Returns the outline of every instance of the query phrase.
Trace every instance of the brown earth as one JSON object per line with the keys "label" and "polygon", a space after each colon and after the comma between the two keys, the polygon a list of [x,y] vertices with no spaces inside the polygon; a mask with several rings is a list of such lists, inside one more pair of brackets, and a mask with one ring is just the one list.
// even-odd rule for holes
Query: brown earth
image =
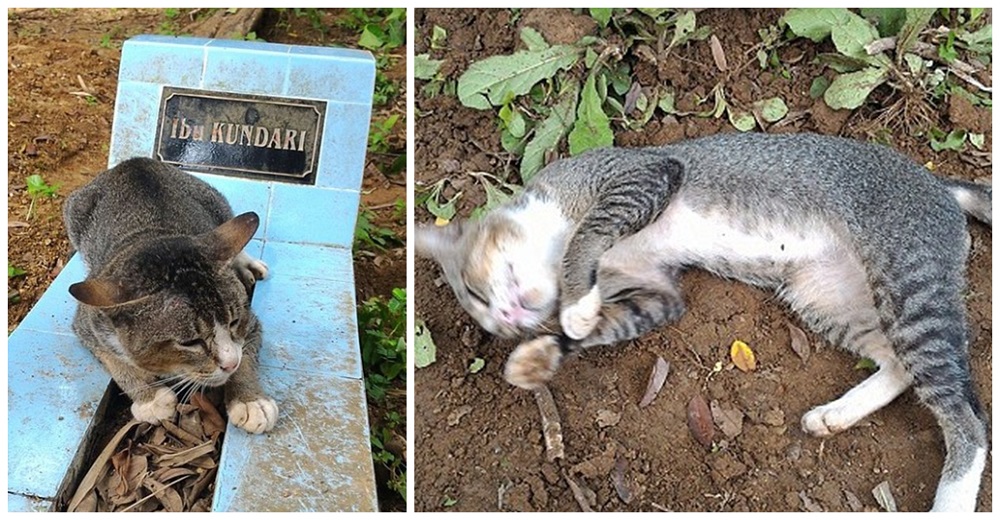
{"label": "brown earth", "polygon": [[[69,245],[60,214],[64,197],[106,168],[122,41],[137,34],[200,34],[197,30],[211,30],[199,22],[219,10],[181,9],[171,16],[159,9],[8,9],[8,265],[24,270],[25,274],[9,279],[8,332],[13,331],[55,277],[68,257]],[[365,170],[361,204],[373,208],[376,224],[393,230],[405,244],[405,223],[393,215],[392,201],[405,197],[405,176],[382,174],[382,167],[405,150],[405,46],[392,51],[385,77],[399,86],[400,92],[387,105],[373,108],[373,120],[383,120],[392,112],[402,116],[389,137],[390,153],[371,156]],[[346,15],[343,9],[280,10],[268,9],[256,29],[257,36],[271,42],[356,47],[359,32],[336,25],[335,21]],[[358,302],[373,296],[389,297],[393,287],[405,287],[405,247],[354,255]],[[31,200],[24,185],[26,177],[39,173],[48,184],[59,187],[54,198],[39,198],[29,219],[28,210]],[[387,404],[370,409],[372,424],[378,424],[387,409],[395,409],[405,417],[405,383],[401,381]],[[379,506],[384,510],[405,510],[405,504],[398,497],[385,499]]]}
{"label": "brown earth", "polygon": [[[789,346],[788,324],[802,325],[768,292],[692,271],[683,278],[689,311],[682,320],[622,346],[595,348],[565,363],[550,385],[561,417],[566,459],[546,462],[539,412],[531,393],[511,387],[500,377],[504,362],[517,343],[489,337],[460,309],[433,262],[419,259],[416,265],[415,317],[425,320],[437,346],[437,362],[415,372],[415,510],[580,510],[566,477],[570,474],[592,497],[589,505],[596,510],[735,511],[878,510],[871,490],[886,480],[901,511],[927,510],[931,505],[943,461],[943,439],[934,419],[910,391],[848,431],[824,440],[808,436],[799,429],[800,417],[812,407],[835,399],[870,374],[851,356],[809,334],[812,354],[804,361]],[[781,13],[773,10],[705,10],[698,13],[698,25],[712,25],[735,72],[727,79],[715,68],[708,40],[673,50],[668,60],[634,66],[634,75],[643,85],[672,84],[682,93],[678,107],[704,96],[723,79],[731,101],[742,104],[780,94],[789,106],[789,117],[769,131],[809,131],[870,139],[876,134],[921,164],[932,161],[940,174],[970,179],[990,175],[990,163],[964,153],[932,151],[925,140],[898,131],[878,132],[873,124],[880,105],[892,92],[880,87],[868,105],[854,112],[835,112],[808,97],[810,81],[822,71],[811,59],[830,45],[797,40],[779,51],[790,72],[790,81],[756,64],[757,29],[776,23]],[[447,177],[462,192],[458,215],[465,216],[486,198],[467,172],[485,171],[516,180],[517,162],[501,148],[495,113],[465,108],[452,96],[429,97],[416,93],[415,176],[418,190]],[[547,35],[593,26],[571,11],[454,10],[416,10],[415,52],[446,60],[441,71],[453,81],[474,61],[518,49],[520,26],[531,19],[546,20]],[[967,300],[974,341],[970,348],[973,376],[987,415],[992,410],[991,231],[974,223]],[[616,131],[616,146],[643,146],[733,130],[726,120],[657,116],[640,131]],[[716,429],[714,450],[705,449],[693,439],[687,424],[687,404],[696,394],[743,413],[742,431],[729,439]],[[985,131],[988,151],[992,135],[989,110],[955,103],[953,107],[932,105],[932,121],[944,130],[960,127]],[[672,365],[663,391],[649,407],[638,408],[657,355]],[[748,374],[734,368],[729,360],[729,346],[736,338],[747,342],[757,354],[758,369]],[[992,474],[989,460],[978,499],[978,510],[992,511]],[[447,30],[445,49],[429,49],[430,33],[435,24]],[[467,368],[476,357],[485,359],[485,369],[473,375]],[[418,224],[434,219],[423,207],[417,209]]]}

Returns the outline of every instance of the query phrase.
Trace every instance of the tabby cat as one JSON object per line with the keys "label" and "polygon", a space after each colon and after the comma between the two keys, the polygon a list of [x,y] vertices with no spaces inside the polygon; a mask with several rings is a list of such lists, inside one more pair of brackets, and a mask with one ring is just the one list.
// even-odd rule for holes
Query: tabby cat
{"label": "tabby cat", "polygon": [[256,373],[256,359],[261,340],[261,326],[249,306],[249,293],[256,280],[265,278],[268,266],[241,251],[258,228],[259,217],[253,212],[234,217],[224,197],[208,184],[173,167],[151,159],[134,158],[104,172],[68,197],[63,211],[71,245],[81,253],[88,270],[87,280],[71,285],[70,292],[79,302],[72,329],[108,370],[115,382],[134,401],[130,409],[137,420],[154,423],[173,418],[180,393],[224,385],[227,412],[232,423],[253,434],[273,429],[279,412],[275,402],[262,392]]}
{"label": "tabby cat", "polygon": [[[971,380],[963,293],[965,264],[970,246],[965,213],[991,226],[991,187],[940,178],[889,148],[845,139],[812,135],[723,134],[654,148],[597,150],[551,164],[538,174],[518,197],[480,220],[417,230],[417,253],[437,260],[460,303],[487,331],[507,338],[542,333],[518,346],[505,365],[505,378],[514,385],[531,389],[551,379],[565,355],[582,348],[621,342],[679,318],[685,310],[677,278],[682,268],[695,267],[776,291],[811,329],[851,352],[875,360],[880,370],[840,398],[805,413],[801,427],[811,435],[826,436],[842,431],[887,404],[911,386],[936,417],[944,433],[947,455],[933,509],[973,511],[988,450],[987,426]],[[558,311],[559,334],[546,333],[546,320]]]}

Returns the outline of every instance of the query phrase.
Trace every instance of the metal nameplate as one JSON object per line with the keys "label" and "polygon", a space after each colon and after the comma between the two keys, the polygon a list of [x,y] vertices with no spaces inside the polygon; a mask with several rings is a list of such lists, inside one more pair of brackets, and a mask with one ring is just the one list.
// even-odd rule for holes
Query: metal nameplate
{"label": "metal nameplate", "polygon": [[197,90],[163,86],[155,146],[156,158],[186,170],[223,175],[313,185],[316,180],[316,172],[327,102],[321,101]]}

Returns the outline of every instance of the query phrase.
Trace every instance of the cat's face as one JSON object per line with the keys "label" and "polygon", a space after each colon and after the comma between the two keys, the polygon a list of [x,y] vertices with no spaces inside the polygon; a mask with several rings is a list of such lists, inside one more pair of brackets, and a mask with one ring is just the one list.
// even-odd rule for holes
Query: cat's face
{"label": "cat's face", "polygon": [[502,211],[496,211],[478,221],[456,222],[444,227],[423,227],[416,230],[416,250],[418,254],[435,259],[440,265],[448,282],[463,308],[486,330],[501,337],[512,338],[539,329],[555,309],[558,298],[558,279],[557,264],[545,246],[533,243],[529,230]]}
{"label": "cat's face", "polygon": [[226,249],[219,238],[210,234],[202,237],[174,237],[145,245],[110,266],[98,277],[70,287],[73,296],[106,316],[112,330],[103,331],[103,342],[113,348],[120,357],[136,367],[171,381],[185,381],[204,386],[222,386],[239,366],[248,335],[257,333],[256,319],[250,310],[247,290],[230,264],[232,244]]}

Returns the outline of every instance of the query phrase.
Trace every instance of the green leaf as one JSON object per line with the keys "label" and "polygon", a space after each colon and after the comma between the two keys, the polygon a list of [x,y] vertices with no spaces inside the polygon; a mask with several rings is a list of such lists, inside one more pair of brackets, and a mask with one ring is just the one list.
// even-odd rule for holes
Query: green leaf
{"label": "green leaf", "polygon": [[981,133],[968,133],[969,142],[976,148],[982,150],[984,146],[985,142],[985,135]]}
{"label": "green leaf", "polygon": [[832,27],[831,37],[838,51],[845,55],[860,59],[868,59],[869,55],[864,47],[879,38],[878,32],[868,21],[849,11],[845,22]]}
{"label": "green leaf", "polygon": [[763,120],[769,123],[774,123],[784,118],[788,111],[786,104],[779,96],[754,103],[755,111],[759,113]]}
{"label": "green leaf", "polygon": [[435,25],[432,30],[432,33],[430,41],[430,47],[433,49],[440,49],[444,48],[444,45],[447,38],[447,30],[439,26]]}
{"label": "green leaf", "polygon": [[667,88],[660,96],[658,105],[661,110],[667,114],[677,114],[678,112],[675,105],[675,94],[673,90]]}
{"label": "green leaf", "polygon": [[727,111],[730,123],[738,130],[742,132],[751,131],[756,125],[756,121],[753,115],[749,113],[735,110],[730,106]]}
{"label": "green leaf", "polygon": [[369,50],[375,50],[385,45],[385,34],[379,26],[375,24],[366,24],[358,41],[358,45]]}
{"label": "green leaf", "polygon": [[926,27],[935,11],[933,8],[907,8],[905,21],[899,31],[897,38],[896,55],[900,56],[909,51],[912,46],[917,40],[921,31]]}
{"label": "green leaf", "polygon": [[443,504],[444,507],[451,507],[457,504],[457,500],[446,496],[444,499]]}
{"label": "green leaf", "polygon": [[559,97],[559,101],[552,108],[548,116],[535,128],[533,136],[525,147],[523,156],[520,166],[520,174],[522,181],[526,184],[544,165],[546,154],[556,149],[560,141],[573,127],[580,88],[579,81],[574,80],[564,82]]}
{"label": "green leaf", "polygon": [[44,181],[41,175],[35,174],[26,178],[26,184],[29,195],[34,198],[40,196],[53,197],[60,186],[60,185],[51,186]]}
{"label": "green leaf", "polygon": [[414,63],[414,78],[424,80],[433,80],[439,72],[444,60],[431,60],[428,53],[415,56]]}
{"label": "green leaf", "polygon": [[690,34],[695,30],[696,24],[696,16],[693,10],[688,10],[681,14],[677,19],[675,25],[675,30],[673,38],[670,44],[670,47],[674,47],[675,45],[682,44],[687,41]]}
{"label": "green leaf", "polygon": [[939,152],[943,150],[953,150],[957,151],[962,149],[968,133],[962,129],[954,130],[945,135],[939,130],[931,130],[931,137],[930,146],[935,152]]}
{"label": "green leaf", "polygon": [[612,8],[590,8],[589,11],[590,16],[596,21],[597,21],[601,28],[607,27],[611,17],[612,13]]}
{"label": "green leaf", "polygon": [[824,76],[817,76],[811,84],[809,94],[812,99],[817,99],[822,96],[830,85],[830,80]]}
{"label": "green leaf", "polygon": [[470,373],[475,374],[482,370],[485,366],[485,362],[482,358],[476,357],[470,365],[468,369]]}
{"label": "green leaf", "polygon": [[884,82],[888,76],[888,71],[880,67],[869,67],[860,71],[837,75],[824,94],[824,100],[831,109],[853,109],[862,105],[871,91]]}
{"label": "green leaf", "polygon": [[525,44],[529,51],[543,51],[549,47],[549,45],[541,34],[535,29],[529,26],[526,26],[521,30],[520,37]]}
{"label": "green leaf", "polygon": [[896,36],[906,19],[906,10],[902,8],[861,8],[860,12],[865,18],[876,21],[878,33],[882,37]]}
{"label": "green leaf", "polygon": [[8,262],[8,279],[20,276],[26,274],[25,270],[18,268],[14,266]]}
{"label": "green leaf", "polygon": [[854,368],[856,370],[869,370],[873,371],[878,370],[878,366],[872,359],[864,357],[860,359],[856,364]]}
{"label": "green leaf", "polygon": [[955,36],[954,31],[949,30],[948,34],[945,40],[938,45],[938,55],[947,63],[952,63],[959,57],[954,46]]}
{"label": "green leaf", "polygon": [[417,320],[415,327],[416,332],[414,338],[414,363],[417,368],[423,368],[428,366],[436,361],[436,346],[433,341],[430,331],[426,327],[422,320]]}
{"label": "green leaf", "polygon": [[603,100],[599,97],[595,84],[595,77],[592,73],[588,78],[582,90],[579,104],[577,108],[577,118],[573,128],[568,137],[570,151],[570,155],[574,156],[590,149],[611,146],[614,140],[614,136],[610,127],[609,119],[603,110]]}
{"label": "green leaf", "polygon": [[957,35],[958,39],[963,42],[966,48],[975,53],[982,55],[990,55],[992,51],[992,25],[988,24],[974,32],[968,32],[962,29]]}
{"label": "green leaf", "polygon": [[825,8],[821,9],[805,8],[797,8],[789,9],[781,19],[796,36],[808,38],[815,42],[819,42],[831,35],[832,28],[837,25],[846,24],[851,14],[846,8]]}
{"label": "green leaf", "polygon": [[584,64],[587,69],[592,69],[598,60],[599,56],[593,49],[588,47],[585,52]]}
{"label": "green leaf", "polygon": [[506,56],[494,56],[475,63],[459,78],[457,92],[460,102],[466,106],[479,109],[489,109],[491,105],[501,105],[509,95],[518,96],[529,92],[533,85],[540,81],[551,78],[560,70],[573,66],[579,60],[582,50],[575,47],[566,45],[556,45],[541,51],[522,51]]}

